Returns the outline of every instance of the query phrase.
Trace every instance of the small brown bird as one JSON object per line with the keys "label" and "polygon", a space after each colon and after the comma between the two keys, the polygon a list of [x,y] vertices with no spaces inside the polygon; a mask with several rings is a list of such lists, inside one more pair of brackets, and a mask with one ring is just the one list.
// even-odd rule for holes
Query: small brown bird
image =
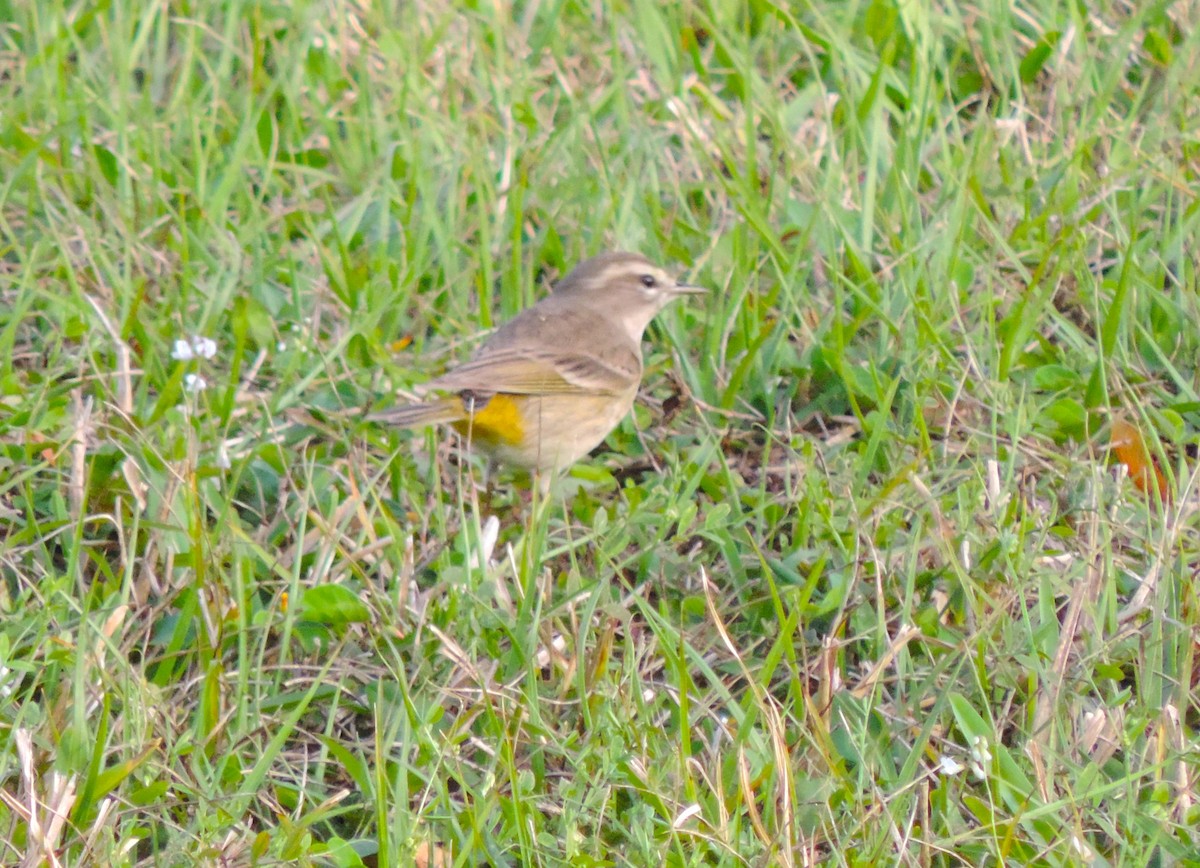
{"label": "small brown bird", "polygon": [[426,388],[452,394],[426,402],[399,406],[373,416],[373,420],[406,428],[448,422],[473,447],[499,462],[540,475],[544,488],[554,473],[572,464],[600,443],[632,408],[643,372],[641,339],[650,321],[668,302],[681,295],[705,293],[703,288],[680,283],[640,254],[614,252],[599,255],[580,264],[556,285],[552,293],[502,326],[480,346],[472,359],[428,383]]}

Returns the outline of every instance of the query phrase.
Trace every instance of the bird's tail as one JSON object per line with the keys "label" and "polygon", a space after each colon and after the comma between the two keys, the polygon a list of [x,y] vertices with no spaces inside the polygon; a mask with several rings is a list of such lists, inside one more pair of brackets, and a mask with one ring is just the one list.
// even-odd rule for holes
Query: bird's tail
{"label": "bird's tail", "polygon": [[434,401],[397,406],[368,416],[368,421],[404,428],[413,428],[436,424],[457,422],[466,419],[468,415],[461,399],[457,397],[449,397]]}

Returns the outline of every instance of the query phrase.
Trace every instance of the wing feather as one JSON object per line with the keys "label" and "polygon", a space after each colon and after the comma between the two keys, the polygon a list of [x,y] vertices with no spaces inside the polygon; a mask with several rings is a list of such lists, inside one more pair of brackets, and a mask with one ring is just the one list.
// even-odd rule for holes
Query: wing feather
{"label": "wing feather", "polygon": [[632,370],[584,355],[500,349],[492,352],[486,352],[426,384],[429,389],[456,391],[502,392],[513,394],[625,394],[640,376],[640,365]]}

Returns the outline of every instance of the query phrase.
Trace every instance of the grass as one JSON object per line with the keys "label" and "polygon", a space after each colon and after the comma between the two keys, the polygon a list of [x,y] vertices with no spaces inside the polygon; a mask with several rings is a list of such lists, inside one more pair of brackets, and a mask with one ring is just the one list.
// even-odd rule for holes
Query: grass
{"label": "grass", "polygon": [[[1199,865],[1196,463],[1200,321],[1196,261],[1200,74],[1194,4],[831,4],[709,3],[355,4],[0,2],[0,861],[6,864],[659,865]],[[714,290],[664,313],[647,336],[647,372],[636,411],[537,507],[504,474],[481,490],[482,468],[443,432],[390,432],[361,422],[363,408],[432,377],[588,254],[634,248]],[[173,358],[176,341],[212,337],[214,358]]]}

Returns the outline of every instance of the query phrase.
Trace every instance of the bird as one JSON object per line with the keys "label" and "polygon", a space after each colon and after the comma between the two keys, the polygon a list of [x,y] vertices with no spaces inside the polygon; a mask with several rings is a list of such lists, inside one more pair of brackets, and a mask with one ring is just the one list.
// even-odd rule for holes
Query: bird
{"label": "bird", "polygon": [[550,479],[598,446],[631,410],[643,375],[642,337],[651,320],[671,301],[682,296],[703,294],[709,290],[680,281],[639,253],[609,251],[583,261],[553,287],[553,292],[508,321],[485,340],[470,359],[425,384],[425,391],[441,394],[431,399],[399,405],[371,415],[371,421],[404,429],[440,424],[452,425],[466,443],[496,463],[532,474],[547,492]]}

